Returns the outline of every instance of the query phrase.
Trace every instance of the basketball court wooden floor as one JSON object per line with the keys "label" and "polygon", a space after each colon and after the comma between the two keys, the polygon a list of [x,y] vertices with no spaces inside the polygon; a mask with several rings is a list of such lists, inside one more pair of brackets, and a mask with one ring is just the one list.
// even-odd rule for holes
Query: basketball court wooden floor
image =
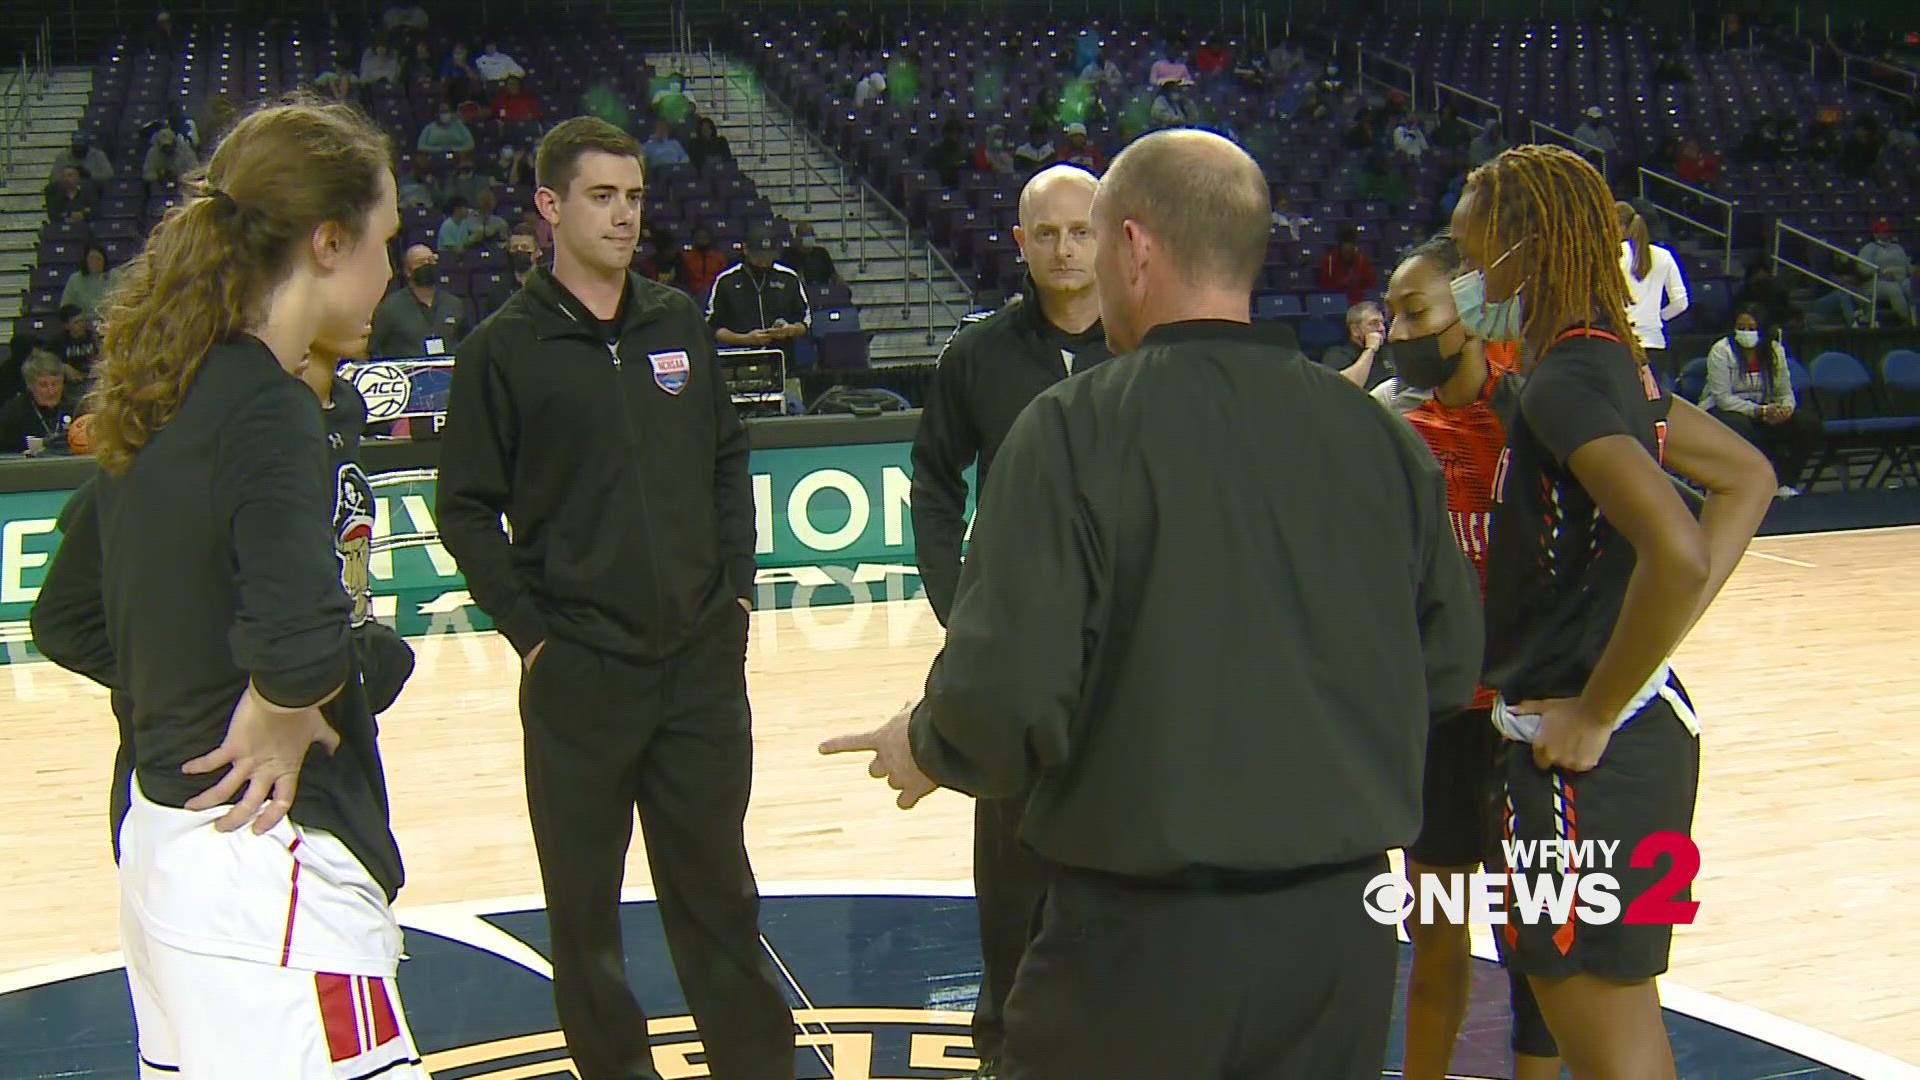
{"label": "basketball court wooden floor", "polygon": [[[1705,722],[1695,925],[1680,928],[1664,993],[1684,1077],[1919,1076],[1920,1018],[1920,745],[1915,613],[1920,610],[1920,528],[1762,538],[1676,662]],[[954,1077],[971,1065],[965,1025],[979,978],[970,896],[970,805],[947,792],[903,813],[857,759],[817,757],[821,737],[882,721],[916,693],[941,632],[922,600],[914,578],[886,571],[837,575],[829,588],[762,585],[763,600],[804,606],[756,613],[749,661],[758,751],[748,840],[767,898],[765,929],[799,1016],[799,1076]],[[469,631],[421,640],[415,680],[382,725],[397,829],[410,869],[401,907],[410,931],[402,985],[422,1048],[439,1079],[569,1077],[546,993],[545,928],[523,798],[513,656],[494,634]],[[117,971],[116,902],[104,807],[114,731],[104,693],[27,655],[16,639],[0,692],[0,1077],[131,1076],[124,983]],[[634,983],[656,1017],[663,1076],[706,1076],[649,905],[647,866],[637,847],[629,867],[628,944]],[[1505,1077],[1504,992],[1492,966],[1483,964],[1455,1069],[1462,1076]]]}

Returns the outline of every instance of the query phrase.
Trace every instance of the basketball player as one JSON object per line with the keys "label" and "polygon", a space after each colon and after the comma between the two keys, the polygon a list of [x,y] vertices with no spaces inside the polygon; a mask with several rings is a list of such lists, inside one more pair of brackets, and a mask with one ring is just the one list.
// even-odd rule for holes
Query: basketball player
{"label": "basketball player", "polygon": [[[1523,380],[1460,319],[1449,287],[1462,262],[1453,238],[1442,235],[1410,250],[1391,277],[1386,299],[1391,315],[1386,352],[1397,374],[1374,393],[1401,410],[1441,464],[1455,539],[1473,564],[1483,589],[1494,476]],[[1489,716],[1495,694],[1482,686],[1469,709],[1435,727],[1427,744],[1421,833],[1406,850],[1408,878],[1424,893],[1438,882],[1473,873],[1489,848],[1494,762],[1499,739]],[[1414,952],[1409,977],[1403,1072],[1407,1080],[1443,1080],[1469,1003],[1472,958],[1467,924],[1447,922],[1436,904],[1437,924],[1416,919],[1407,924]],[[1554,1080],[1560,1073],[1558,1054],[1523,978],[1514,975],[1511,987],[1516,1080]]]}
{"label": "basketball player", "polygon": [[[1469,568],[1450,535],[1439,467],[1413,433],[1336,372],[1279,354],[1247,315],[1265,253],[1269,194],[1257,163],[1215,134],[1176,129],[1142,137],[1115,159],[1093,202],[1102,322],[1117,359],[1041,394],[1014,423],[996,466],[993,494],[979,514],[941,655],[912,716],[822,748],[875,751],[873,770],[912,798],[938,783],[982,796],[1025,799],[1018,833],[1051,867],[1043,914],[1008,1001],[1004,1077],[1378,1078],[1392,1010],[1396,936],[1362,912],[1362,888],[1419,829],[1419,774],[1430,718],[1450,717],[1469,702],[1480,657],[1480,615]],[[1420,670],[1414,678],[1378,677],[1393,662]]]}
{"label": "basketball player", "polygon": [[402,937],[389,905],[404,877],[390,827],[369,691],[351,641],[350,608],[327,529],[333,507],[320,409],[295,375],[312,344],[336,354],[355,351],[390,273],[386,247],[399,222],[387,140],[352,108],[299,103],[265,109],[237,123],[210,160],[201,192],[162,221],[124,275],[108,320],[94,408],[100,474],[51,567],[34,618],[36,641],[49,658],[111,684],[121,737],[112,799],[122,887],[122,935],[144,1077],[426,1077],[401,1011],[394,981]]}
{"label": "basketball player", "polygon": [[603,120],[576,117],[551,129],[538,150],[536,205],[555,235],[554,267],[533,269],[520,291],[461,345],[451,390],[437,495],[442,536],[476,599],[522,657],[521,707],[530,818],[548,906],[557,1012],[581,1080],[656,1080],[645,1017],[625,978],[618,898],[637,805],[669,948],[715,1076],[725,1080],[792,1080],[796,1067],[792,1018],[758,934],[758,895],[743,838],[753,750],[744,666],[756,543],[746,435],[722,379],[701,310],[686,295],[630,272],[645,184],[639,143]]}
{"label": "basketball player", "polygon": [[[1039,172],[1023,189],[1014,236],[1030,272],[1022,292],[996,313],[968,316],[944,349],[915,437],[911,502],[917,561],[928,600],[944,626],[960,574],[967,494],[966,467],[976,468],[976,496],[983,498],[991,465],[1015,418],[1038,393],[1109,358],[1094,285],[1092,228],[1088,215],[1098,180],[1078,166],[1056,166]],[[973,1017],[973,1044],[981,1065],[975,1076],[993,1078],[1003,1039],[1004,1006],[1044,888],[1044,867],[1017,839],[1018,804],[980,798],[975,807],[974,872],[983,961],[980,995]]]}
{"label": "basketball player", "polygon": [[[1496,480],[1487,574],[1487,681],[1499,694],[1493,717],[1507,739],[1501,757],[1503,835],[1518,840],[1617,840],[1623,857],[1612,867],[1625,897],[1640,896],[1662,876],[1658,867],[1629,868],[1624,857],[1649,833],[1690,830],[1698,773],[1698,722],[1666,660],[1731,574],[1772,498],[1774,482],[1768,463],[1749,444],[1696,408],[1661,391],[1632,332],[1613,202],[1598,172],[1576,154],[1552,146],[1521,146],[1471,173],[1451,223],[1469,271],[1449,283],[1462,322],[1485,340],[1521,340],[1533,362]],[[1656,1078],[1676,1075],[1653,979],[1667,967],[1672,927],[1644,924],[1547,926],[1510,920],[1497,938],[1507,963],[1527,978],[1573,1076]],[[1709,494],[1697,522],[1662,467],[1694,481]]]}

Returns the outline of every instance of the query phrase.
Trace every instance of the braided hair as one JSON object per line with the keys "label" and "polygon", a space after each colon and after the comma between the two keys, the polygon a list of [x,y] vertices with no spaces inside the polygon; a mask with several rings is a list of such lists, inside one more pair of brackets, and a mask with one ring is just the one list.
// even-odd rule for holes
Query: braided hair
{"label": "braided hair", "polygon": [[1524,287],[1523,355],[1543,357],[1557,335],[1567,328],[1604,322],[1616,330],[1638,364],[1646,364],[1645,352],[1632,332],[1626,279],[1620,266],[1622,236],[1613,198],[1599,172],[1581,156],[1560,146],[1522,145],[1507,150],[1471,173],[1464,190],[1471,193],[1491,250],[1502,251],[1519,244],[1509,257]]}

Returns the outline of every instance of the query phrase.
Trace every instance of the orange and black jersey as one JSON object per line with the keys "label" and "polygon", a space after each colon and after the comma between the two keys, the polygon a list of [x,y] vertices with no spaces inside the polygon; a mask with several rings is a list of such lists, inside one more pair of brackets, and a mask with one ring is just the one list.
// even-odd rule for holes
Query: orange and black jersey
{"label": "orange and black jersey", "polygon": [[[1491,519],[1494,505],[1494,479],[1507,438],[1506,417],[1513,410],[1520,380],[1504,367],[1489,361],[1490,374],[1477,399],[1460,408],[1452,408],[1431,397],[1405,414],[1441,466],[1446,486],[1447,510],[1454,537],[1476,571],[1483,600],[1485,595]],[[1473,709],[1491,708],[1495,693],[1483,686],[1476,692]]]}
{"label": "orange and black jersey", "polygon": [[1637,440],[1654,459],[1663,461],[1667,417],[1673,399],[1660,389],[1617,336],[1605,330],[1574,329],[1561,336],[1529,374],[1493,481],[1494,505],[1486,570],[1487,682],[1509,702],[1575,696],[1581,692],[1615,625],[1636,560],[1634,549],[1605,518],[1566,463],[1578,448],[1606,436],[1625,435]]}

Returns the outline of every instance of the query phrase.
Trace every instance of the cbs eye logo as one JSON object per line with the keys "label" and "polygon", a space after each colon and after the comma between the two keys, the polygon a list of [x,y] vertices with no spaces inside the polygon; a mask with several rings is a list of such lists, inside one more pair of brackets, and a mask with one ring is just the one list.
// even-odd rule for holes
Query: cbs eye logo
{"label": "cbs eye logo", "polygon": [[1367,915],[1378,923],[1385,925],[1397,925],[1413,912],[1416,900],[1412,887],[1401,875],[1386,871],[1370,879],[1363,891],[1363,902]]}

